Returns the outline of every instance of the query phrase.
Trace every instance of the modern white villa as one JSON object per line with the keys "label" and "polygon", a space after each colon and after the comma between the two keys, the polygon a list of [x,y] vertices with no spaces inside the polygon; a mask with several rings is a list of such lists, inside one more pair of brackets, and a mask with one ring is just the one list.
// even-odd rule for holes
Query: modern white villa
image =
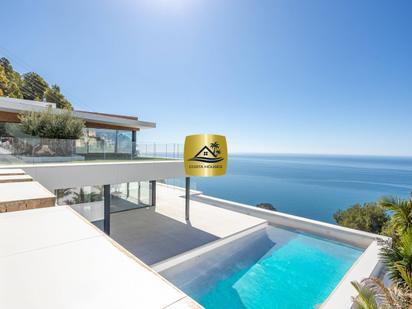
{"label": "modern white villa", "polygon": [[[50,142],[19,135],[16,130],[19,112],[45,110],[50,104],[0,97],[0,119],[3,135],[0,142],[0,298],[0,309],[110,308],[351,308],[356,292],[350,282],[372,276],[382,276],[383,267],[379,260],[379,249],[383,242],[388,241],[385,237],[209,196],[193,189],[190,180],[185,174],[183,160],[179,159],[181,151],[177,145],[167,146],[138,145],[138,130],[155,128],[155,124],[134,117],[75,111],[74,115],[86,121],[84,140],[73,141],[70,152],[57,153]],[[53,112],[63,112],[52,105]],[[173,183],[187,184],[181,188]]]}

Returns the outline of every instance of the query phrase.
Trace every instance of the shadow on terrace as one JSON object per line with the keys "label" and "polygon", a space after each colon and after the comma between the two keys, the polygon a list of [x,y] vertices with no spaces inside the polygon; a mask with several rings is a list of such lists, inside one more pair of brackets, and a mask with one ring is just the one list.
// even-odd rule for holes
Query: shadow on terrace
{"label": "shadow on terrace", "polygon": [[[105,199],[104,189],[98,186],[57,190],[57,204],[62,205],[69,205],[91,222],[105,231],[105,223],[109,222],[108,232],[111,237],[144,262],[151,265],[219,239],[227,237],[258,225],[265,224],[265,221],[258,218],[216,207],[201,201],[192,199],[190,203],[190,219],[186,221],[185,212],[185,189],[156,180],[156,185],[151,182],[140,182],[111,185],[106,194],[110,196],[109,202]],[[105,205],[109,204],[110,213],[107,217],[104,213]],[[192,196],[201,192],[190,190]],[[153,184],[156,188],[154,195]],[[156,195],[155,202],[152,201]]]}
{"label": "shadow on terrace", "polygon": [[177,255],[218,239],[218,237],[192,226],[190,222],[184,223],[157,212],[154,207],[141,209],[129,210],[125,212],[118,212],[111,215],[111,236],[144,262],[149,265],[151,265],[166,259]]}
{"label": "shadow on terrace", "polygon": [[[111,223],[110,236],[148,265],[152,265],[216,240],[230,236],[244,230],[263,224],[264,220],[210,205],[200,201],[191,200],[190,221],[185,221],[185,206],[184,189],[174,186],[158,183],[157,188],[156,206],[149,207],[112,213],[110,219]],[[196,190],[191,194],[200,194]]]}

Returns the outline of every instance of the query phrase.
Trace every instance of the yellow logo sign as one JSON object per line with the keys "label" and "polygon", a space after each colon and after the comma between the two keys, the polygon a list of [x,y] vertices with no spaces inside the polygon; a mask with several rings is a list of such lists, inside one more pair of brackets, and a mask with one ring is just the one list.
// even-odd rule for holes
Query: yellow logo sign
{"label": "yellow logo sign", "polygon": [[220,135],[206,134],[200,134],[198,135],[192,135],[186,137],[184,149],[184,155],[185,171],[188,176],[202,176],[206,177],[211,176],[220,176],[226,174],[227,164],[227,157],[228,159],[226,138]]}

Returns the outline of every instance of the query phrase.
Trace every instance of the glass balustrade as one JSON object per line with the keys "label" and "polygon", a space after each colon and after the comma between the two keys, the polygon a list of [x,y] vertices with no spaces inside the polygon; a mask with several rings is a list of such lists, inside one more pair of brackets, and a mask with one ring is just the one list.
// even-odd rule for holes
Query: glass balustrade
{"label": "glass balustrade", "polygon": [[54,139],[31,137],[26,138],[10,137],[0,137],[0,165],[23,164],[35,164],[65,162],[73,162],[78,163],[91,161],[154,160],[174,160],[183,158],[183,145],[175,143],[164,144],[154,143],[135,143],[125,137],[121,139],[106,139],[101,136],[95,136],[91,138],[87,136],[84,138],[75,140],[65,139]]}

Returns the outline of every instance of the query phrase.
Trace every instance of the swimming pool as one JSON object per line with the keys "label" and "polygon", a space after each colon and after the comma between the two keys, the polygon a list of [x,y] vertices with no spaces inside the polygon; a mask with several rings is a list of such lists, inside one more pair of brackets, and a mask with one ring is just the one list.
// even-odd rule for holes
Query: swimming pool
{"label": "swimming pool", "polygon": [[323,303],[355,261],[363,253],[361,249],[306,233],[271,226],[220,247],[200,256],[165,270],[161,274],[206,308],[313,308]]}

